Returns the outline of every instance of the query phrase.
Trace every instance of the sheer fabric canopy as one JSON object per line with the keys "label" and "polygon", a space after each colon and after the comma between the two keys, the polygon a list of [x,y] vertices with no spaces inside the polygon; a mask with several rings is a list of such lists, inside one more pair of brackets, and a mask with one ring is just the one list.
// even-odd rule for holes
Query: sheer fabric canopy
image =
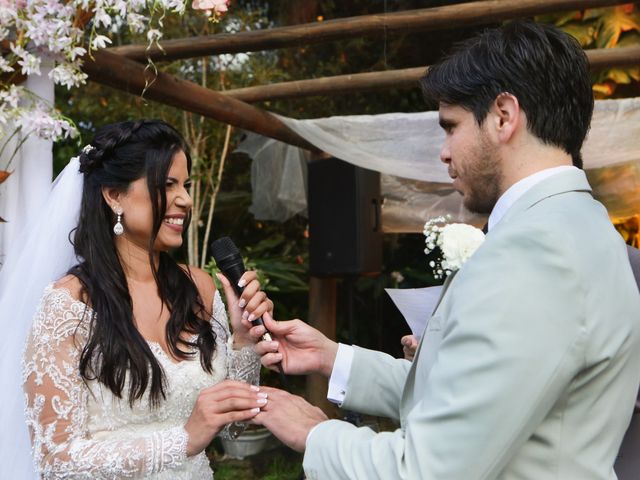
{"label": "sheer fabric canopy", "polygon": [[[438,124],[438,113],[432,111],[419,113],[395,113],[371,116],[347,116],[302,120],[280,117],[289,127],[324,152],[358,166],[381,172],[381,187],[384,198],[383,211],[383,229],[388,232],[421,232],[426,219],[449,213],[455,221],[482,224],[484,219],[465,210],[459,194],[452,189],[445,165],[438,158],[444,135]],[[583,149],[584,166],[596,195],[605,205],[613,218],[626,217],[640,212],[640,98],[597,101],[589,135]],[[308,151],[251,133],[236,149],[252,157],[252,177],[253,201],[250,209],[257,219],[283,221],[297,214],[306,215],[306,163],[311,159]]]}

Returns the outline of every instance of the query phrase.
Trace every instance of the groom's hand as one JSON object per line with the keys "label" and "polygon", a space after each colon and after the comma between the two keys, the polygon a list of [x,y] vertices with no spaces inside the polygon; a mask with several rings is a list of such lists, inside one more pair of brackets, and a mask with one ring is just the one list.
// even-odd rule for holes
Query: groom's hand
{"label": "groom's hand", "polygon": [[262,364],[275,371],[277,364],[281,362],[285,374],[299,374],[320,373],[327,377],[331,375],[338,347],[337,343],[329,339],[319,331],[300,320],[280,321],[276,322],[267,312],[263,317],[264,325],[251,328],[249,332],[257,341],[265,331],[264,327],[270,331],[275,341],[270,342],[260,341],[254,347],[256,353],[262,357]]}
{"label": "groom's hand", "polygon": [[328,418],[319,408],[310,404],[300,397],[278,389],[262,386],[260,391],[268,394],[269,401],[250,422],[265,426],[281,441],[289,447],[299,452],[304,452],[308,435],[311,429]]}
{"label": "groom's hand", "polygon": [[403,349],[404,358],[408,360],[413,361],[418,346],[418,342],[417,338],[413,335],[406,335],[401,338],[401,342]]}

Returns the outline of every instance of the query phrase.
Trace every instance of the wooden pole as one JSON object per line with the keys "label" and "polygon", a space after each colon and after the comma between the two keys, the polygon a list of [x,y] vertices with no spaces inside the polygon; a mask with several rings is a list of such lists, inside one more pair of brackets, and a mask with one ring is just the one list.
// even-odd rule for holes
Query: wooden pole
{"label": "wooden pole", "polygon": [[[309,289],[309,312],[308,323],[315,328],[319,330],[329,338],[336,339],[336,278],[323,278],[311,277]],[[320,408],[331,417],[335,414],[336,406],[331,403],[327,400],[327,395],[328,381],[325,377],[315,374],[307,376],[306,393],[307,400]]]}
{"label": "wooden pole", "polygon": [[[145,89],[144,98],[149,99],[218,120],[238,128],[247,130],[297,146],[317,152],[315,147],[290,129],[275,116],[263,110],[189,81],[183,80],[167,73],[159,72],[155,78],[142,64],[104,50],[93,52],[93,58],[87,58],[82,68],[91,80],[106,85],[140,96]],[[146,86],[145,78],[150,83]]]}
{"label": "wooden pole", "polygon": [[143,62],[149,57],[155,61],[162,60],[172,60],[227,53],[237,53],[298,46],[308,44],[315,44],[368,35],[382,35],[390,33],[406,33],[420,31],[431,31],[449,29],[500,22],[508,19],[533,16],[539,14],[617,5],[630,2],[626,0],[484,0],[454,5],[381,14],[366,15],[269,29],[168,40],[162,42],[163,52],[154,46],[147,53],[147,45],[129,45],[110,48],[109,51]]}
{"label": "wooden pole", "polygon": [[[362,73],[280,83],[228,90],[221,93],[249,103],[267,100],[273,100],[287,98],[299,98],[311,96],[344,94],[356,91],[360,92],[390,88],[412,88],[417,87],[418,80],[424,75],[428,67],[418,67],[405,69]],[[592,69],[599,69],[617,66],[640,65],[640,47],[625,47],[621,48],[587,50],[586,53]]]}
{"label": "wooden pole", "polygon": [[356,91],[360,92],[390,88],[417,88],[418,80],[426,73],[426,66],[406,69],[372,72],[326,77],[304,80],[277,83],[229,90],[223,94],[250,103],[268,100],[274,100],[286,98],[298,98],[323,95],[338,95]]}
{"label": "wooden pole", "polygon": [[589,60],[590,68],[594,70],[613,67],[632,66],[640,65],[640,46],[636,47],[626,47],[603,49],[598,49],[586,50],[585,52]]}

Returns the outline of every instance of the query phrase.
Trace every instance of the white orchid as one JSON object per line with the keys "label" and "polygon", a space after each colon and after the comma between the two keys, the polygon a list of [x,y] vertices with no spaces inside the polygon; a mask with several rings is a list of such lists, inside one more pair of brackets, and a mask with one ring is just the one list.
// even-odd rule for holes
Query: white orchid
{"label": "white orchid", "polygon": [[[0,54],[0,73],[19,72],[24,75],[39,75],[44,59],[52,67],[48,75],[54,83],[69,88],[80,86],[86,82],[87,76],[81,69],[83,58],[88,52],[85,46],[85,36],[89,36],[89,50],[103,49],[112,43],[108,35],[96,33],[96,29],[110,28],[114,25],[127,24],[134,33],[146,33],[149,43],[157,43],[162,37],[162,21],[148,15],[149,10],[165,12],[171,12],[182,15],[188,2],[180,0],[0,0],[0,40],[9,43],[10,51]],[[77,134],[75,127],[68,119],[63,118],[53,107],[27,95],[27,91],[8,82],[0,86],[0,125],[12,123],[25,131],[46,139],[56,140]],[[92,17],[88,33],[78,27],[78,16],[81,12],[90,13]],[[213,5],[217,16],[227,11],[228,0],[214,0]]]}
{"label": "white orchid", "polygon": [[91,47],[92,50],[96,50],[104,48],[109,44],[113,43],[112,42],[107,36],[101,35],[97,35],[93,38],[92,42]]}

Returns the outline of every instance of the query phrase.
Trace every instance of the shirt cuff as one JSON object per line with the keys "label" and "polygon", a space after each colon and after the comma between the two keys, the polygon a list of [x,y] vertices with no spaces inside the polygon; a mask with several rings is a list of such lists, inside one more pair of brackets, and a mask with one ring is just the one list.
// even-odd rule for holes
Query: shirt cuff
{"label": "shirt cuff", "polygon": [[337,404],[341,406],[346,396],[346,391],[354,353],[353,347],[339,343],[338,349],[329,382],[327,398],[330,402]]}
{"label": "shirt cuff", "polygon": [[309,444],[309,440],[314,432],[322,422],[320,423],[319,423],[313,427],[312,428],[309,432],[306,439],[305,444],[305,450],[306,450]]}

